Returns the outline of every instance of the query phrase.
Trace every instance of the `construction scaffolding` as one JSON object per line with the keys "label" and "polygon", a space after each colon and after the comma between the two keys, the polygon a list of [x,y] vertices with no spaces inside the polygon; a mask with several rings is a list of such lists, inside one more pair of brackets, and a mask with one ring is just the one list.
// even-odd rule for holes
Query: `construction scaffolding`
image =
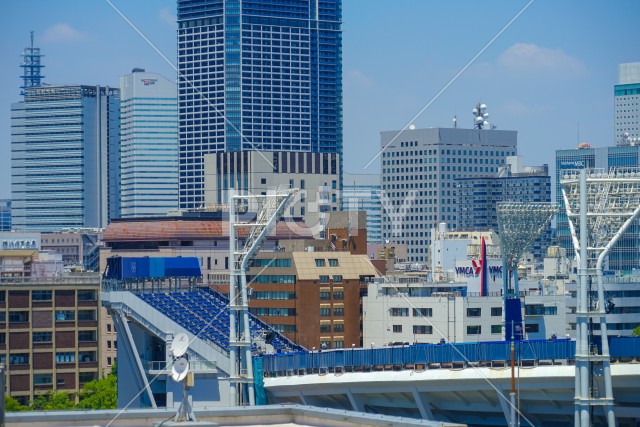
{"label": "construction scaffolding", "polygon": [[[613,308],[611,302],[605,298],[603,279],[603,268],[612,247],[616,244],[623,234],[637,219],[640,212],[640,168],[619,168],[570,170],[564,171],[561,177],[562,194],[567,214],[572,241],[579,266],[579,280],[577,292],[576,329],[575,427],[590,427],[594,421],[594,408],[603,406],[608,426],[615,427],[614,401],[612,390],[609,347],[607,336],[606,314]],[[595,321],[599,323],[600,339],[596,341],[593,335]],[[592,289],[596,275],[596,290]]]}
{"label": "construction scaffolding", "polygon": [[[230,388],[230,401],[236,405],[255,405],[253,365],[252,364],[252,345],[248,304],[248,290],[246,274],[250,260],[256,255],[265,240],[289,204],[293,199],[293,195],[299,190],[280,187],[268,190],[266,195],[240,194],[235,194],[234,190],[229,190],[229,209],[230,273],[229,296],[230,319],[229,344],[230,370],[229,374]],[[258,205],[258,211],[255,222],[249,223],[241,223],[237,215],[237,211],[243,211],[245,207]],[[238,249],[241,229],[249,229],[242,249]]]}

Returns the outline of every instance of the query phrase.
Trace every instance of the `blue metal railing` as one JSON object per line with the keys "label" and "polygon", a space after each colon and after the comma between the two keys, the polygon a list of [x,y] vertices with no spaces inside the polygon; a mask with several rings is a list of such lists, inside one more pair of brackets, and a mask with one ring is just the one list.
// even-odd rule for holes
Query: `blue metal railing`
{"label": "blue metal railing", "polygon": [[[366,349],[359,348],[324,351],[266,355],[262,356],[264,373],[268,375],[273,373],[294,371],[317,372],[339,368],[362,368],[393,365],[398,366],[455,363],[508,362],[511,358],[510,342],[493,342],[426,344]],[[567,339],[558,339],[554,340],[529,340],[516,342],[516,357],[520,360],[566,360],[573,359],[575,354],[575,341]],[[640,337],[610,337],[610,351],[612,357],[640,357]]]}

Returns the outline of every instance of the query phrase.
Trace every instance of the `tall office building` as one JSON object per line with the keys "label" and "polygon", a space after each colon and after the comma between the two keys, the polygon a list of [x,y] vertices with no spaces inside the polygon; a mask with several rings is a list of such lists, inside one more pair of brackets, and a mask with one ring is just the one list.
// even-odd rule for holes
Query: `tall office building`
{"label": "tall office building", "polygon": [[458,212],[458,202],[456,194],[456,178],[477,177],[497,172],[507,156],[516,156],[518,132],[503,130],[449,128],[429,128],[398,131],[385,131],[381,133],[382,161],[382,188],[384,192],[382,203],[384,210],[382,231],[384,240],[408,245],[408,261],[426,263],[428,259],[428,247],[430,243],[430,230],[436,228],[438,223],[445,222],[452,225],[456,223]]}
{"label": "tall office building", "polygon": [[[498,169],[498,173],[479,177],[456,178],[456,193],[458,204],[456,230],[491,229],[498,232],[498,222],[496,204],[500,202],[551,202],[551,181],[548,165],[534,166],[523,166],[520,156],[509,156],[506,160],[505,164]],[[547,248],[551,240],[551,225],[548,224],[545,231],[536,239],[530,250],[538,263],[542,264]]]}
{"label": "tall office building", "polygon": [[619,64],[619,73],[618,84],[614,86],[615,122],[615,141],[617,145],[628,145],[629,141],[635,144],[640,144],[640,62]]}
{"label": "tall office building", "polygon": [[382,189],[380,181],[381,177],[377,174],[351,174],[345,173],[343,181],[342,202],[342,211],[366,211],[367,239],[367,243],[383,243],[382,234],[382,218],[383,212],[381,200],[381,193]]}
{"label": "tall office building", "polygon": [[105,227],[110,219],[119,216],[119,90],[108,87],[80,85],[28,87],[24,89],[24,101],[12,104],[11,139],[12,171],[12,216],[13,228],[24,231],[51,231],[63,228]]}
{"label": "tall office building", "polygon": [[[557,232],[558,244],[566,249],[568,258],[574,257],[574,252],[560,184],[560,178],[565,170],[588,168],[599,168],[607,170],[612,167],[635,167],[640,166],[640,146],[634,145],[622,145],[606,147],[593,148],[589,145],[582,143],[575,149],[556,150],[556,199],[561,205],[557,218]],[[637,220],[622,236],[610,252],[607,269],[618,271],[629,271],[640,268],[640,226]]]}
{"label": "tall office building", "polygon": [[178,88],[180,164],[180,208],[197,208],[204,204],[204,155],[209,153],[252,150],[269,151],[299,151],[342,154],[342,117],[341,0],[263,0],[259,1],[237,0],[178,0],[178,56],[179,78]]}
{"label": "tall office building", "polygon": [[10,231],[12,230],[11,211],[11,205],[12,203],[10,199],[0,199],[0,232]]}
{"label": "tall office building", "polygon": [[176,85],[159,74],[147,72],[143,69],[135,68],[131,73],[120,78],[121,104],[120,116],[121,124],[120,130],[121,146],[120,150],[121,184],[121,217],[166,215],[168,211],[178,209],[178,150],[177,127],[177,102]]}

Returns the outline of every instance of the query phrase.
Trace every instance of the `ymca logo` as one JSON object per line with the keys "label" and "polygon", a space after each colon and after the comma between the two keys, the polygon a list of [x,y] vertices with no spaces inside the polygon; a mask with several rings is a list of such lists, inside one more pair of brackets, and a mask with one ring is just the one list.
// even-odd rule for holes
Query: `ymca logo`
{"label": "ymca logo", "polygon": [[472,264],[475,269],[474,273],[472,274],[477,275],[481,272],[483,264],[483,260],[482,259],[474,260],[476,259],[472,260]]}

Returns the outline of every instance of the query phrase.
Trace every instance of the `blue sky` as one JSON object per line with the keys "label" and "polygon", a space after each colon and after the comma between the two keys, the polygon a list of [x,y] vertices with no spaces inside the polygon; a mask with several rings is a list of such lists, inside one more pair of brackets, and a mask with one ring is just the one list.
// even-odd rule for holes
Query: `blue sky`
{"label": "blue sky", "polygon": [[[613,86],[617,81],[617,65],[622,62],[640,61],[640,2],[633,0],[605,1],[566,1],[536,0],[486,50],[414,123],[418,127],[451,126],[453,116],[457,115],[459,126],[470,127],[472,123],[471,109],[478,100],[487,104],[491,122],[500,128],[519,131],[519,152],[528,164],[554,163],[554,149],[575,147],[579,141],[587,141],[596,147],[613,144]],[[379,173],[379,162],[363,168],[379,149],[379,131],[401,128],[514,16],[526,5],[526,1],[343,0],[344,144],[345,170],[354,173]],[[10,197],[10,103],[19,100],[20,53],[28,44],[30,30],[36,30],[36,42],[45,55],[45,82],[117,85],[119,76],[128,73],[134,67],[142,67],[175,79],[175,71],[114,10],[106,0],[3,0],[0,11],[0,51],[4,59],[0,67],[0,173],[0,197]],[[175,61],[175,0],[111,0],[171,61]]]}

